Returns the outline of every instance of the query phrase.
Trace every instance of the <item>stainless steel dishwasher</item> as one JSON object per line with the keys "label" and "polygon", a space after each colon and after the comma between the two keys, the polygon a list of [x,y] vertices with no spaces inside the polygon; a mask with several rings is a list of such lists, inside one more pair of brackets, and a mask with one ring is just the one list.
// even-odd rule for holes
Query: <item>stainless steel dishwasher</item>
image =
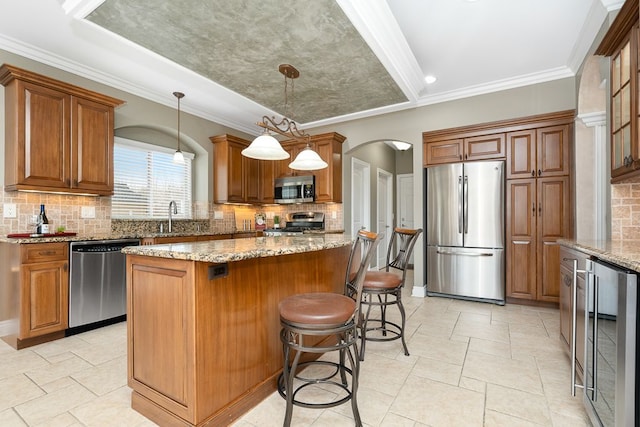
{"label": "stainless steel dishwasher", "polygon": [[110,320],[117,321],[123,320],[126,313],[126,256],[120,252],[123,247],[141,244],[138,239],[120,239],[116,240],[84,241],[70,243],[70,278],[69,301],[69,328],[78,328],[87,325],[100,326],[104,324],[108,324]]}

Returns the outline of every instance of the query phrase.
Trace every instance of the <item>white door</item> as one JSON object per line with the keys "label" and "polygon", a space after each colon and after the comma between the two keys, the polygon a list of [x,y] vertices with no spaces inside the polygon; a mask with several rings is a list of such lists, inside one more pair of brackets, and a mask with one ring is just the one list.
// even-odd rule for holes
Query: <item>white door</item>
{"label": "white door", "polygon": [[386,255],[393,229],[393,215],[392,211],[393,201],[393,176],[388,172],[378,168],[377,179],[377,233],[384,233],[383,239],[381,240],[377,249],[377,267],[382,268],[386,262]]}
{"label": "white door", "polygon": [[[414,224],[413,210],[414,206],[413,199],[413,174],[401,174],[397,176],[397,191],[396,195],[397,199],[397,221],[396,225],[401,228],[415,229]],[[413,252],[410,260],[410,264],[413,264]]]}
{"label": "white door", "polygon": [[370,165],[352,156],[352,170],[351,193],[352,197],[351,216],[352,220],[351,229],[351,234],[355,235],[359,229],[367,229],[371,230],[370,225]]}

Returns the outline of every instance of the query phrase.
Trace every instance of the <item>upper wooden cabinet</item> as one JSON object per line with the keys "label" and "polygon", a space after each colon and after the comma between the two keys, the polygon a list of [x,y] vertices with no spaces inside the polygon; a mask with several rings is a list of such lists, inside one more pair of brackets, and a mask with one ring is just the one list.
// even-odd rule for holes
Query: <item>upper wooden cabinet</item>
{"label": "upper wooden cabinet", "polygon": [[556,176],[569,175],[569,164],[570,130],[571,124],[560,125],[507,133],[507,179],[520,178]]}
{"label": "upper wooden cabinet", "polygon": [[505,137],[504,133],[477,136],[442,140],[433,140],[428,137],[429,133],[423,133],[424,151],[424,162],[425,166],[448,163],[454,163],[464,161],[468,161],[494,159],[500,159],[505,157]]}
{"label": "upper wooden cabinet", "polygon": [[214,203],[247,203],[252,204],[273,203],[274,197],[274,182],[273,184],[275,161],[259,160],[246,157],[241,154],[243,149],[249,146],[250,142],[241,138],[226,134],[209,138],[214,145],[213,173],[214,177]]}
{"label": "upper wooden cabinet", "polygon": [[320,170],[304,171],[292,170],[288,166],[295,158],[299,152],[305,148],[308,144],[297,141],[285,141],[281,143],[284,149],[290,153],[291,157],[280,161],[258,160],[245,157],[240,153],[249,145],[249,141],[230,135],[221,135],[210,138],[214,146],[214,203],[234,203],[265,204],[274,203],[274,178],[298,175],[314,175],[316,186],[316,202],[342,202],[342,144],[346,137],[336,133],[326,133],[312,136],[310,145],[329,166]]}
{"label": "upper wooden cabinet", "polygon": [[103,195],[113,195],[113,154],[114,108],[124,102],[119,100],[5,64],[0,69],[0,81],[5,87],[5,110],[6,116],[5,139],[5,190],[26,190],[49,191]]}
{"label": "upper wooden cabinet", "polygon": [[640,174],[639,104],[638,84],[640,69],[638,60],[640,45],[638,39],[640,32],[638,28],[639,14],[639,5],[637,0],[626,0],[595,53],[610,57],[610,120],[609,127],[611,134],[611,173],[612,183]]}

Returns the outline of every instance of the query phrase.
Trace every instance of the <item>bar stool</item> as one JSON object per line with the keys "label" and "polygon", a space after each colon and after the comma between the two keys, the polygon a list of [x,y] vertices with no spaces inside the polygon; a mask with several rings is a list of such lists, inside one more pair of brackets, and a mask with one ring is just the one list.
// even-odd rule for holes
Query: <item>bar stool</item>
{"label": "bar stool", "polygon": [[[286,409],[284,426],[290,426],[292,417],[293,405],[310,408],[326,408],[336,406],[350,400],[356,425],[362,426],[356,399],[359,370],[358,333],[362,287],[365,274],[380,238],[378,234],[361,230],[353,243],[347,266],[345,282],[356,290],[353,297],[329,292],[300,294],[287,297],[278,304],[282,329],[280,334],[284,352],[283,371],[278,380],[278,390],[281,396],[286,399]],[[297,397],[298,392],[317,384],[325,386],[337,387],[340,393],[346,393],[345,397],[333,401],[318,403],[311,403]],[[315,360],[299,362],[303,353],[314,353],[319,357],[322,353],[338,351],[338,362]],[[303,375],[303,368],[320,367],[320,375],[312,376],[313,371],[309,376]],[[347,376],[351,377],[351,390]],[[321,342],[317,344],[318,338],[322,338]],[[348,358],[349,366],[345,363]]]}
{"label": "bar stool", "polygon": [[[404,334],[406,318],[405,312],[402,302],[402,289],[405,283],[407,268],[415,242],[423,229],[407,229],[395,227],[387,251],[385,271],[367,271],[364,280],[362,302],[367,308],[361,327],[361,346],[360,360],[364,361],[365,347],[366,341],[388,341],[401,339],[405,356],[409,355]],[[386,314],[387,306],[397,305],[401,316],[401,324],[387,320]],[[380,318],[371,318],[372,307],[380,307]],[[401,275],[390,271],[391,268],[399,270]],[[379,332],[379,336],[371,336],[370,333],[375,331]],[[397,253],[393,255],[395,246],[397,246]],[[369,326],[370,322],[374,326]]]}

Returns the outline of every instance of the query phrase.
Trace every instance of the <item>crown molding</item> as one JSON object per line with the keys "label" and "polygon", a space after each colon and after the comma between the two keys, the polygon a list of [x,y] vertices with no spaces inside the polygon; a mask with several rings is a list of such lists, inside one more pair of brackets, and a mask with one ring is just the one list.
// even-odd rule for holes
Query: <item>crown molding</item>
{"label": "crown molding", "polygon": [[415,101],[424,88],[425,84],[421,69],[386,1],[354,0],[336,0],[345,14],[401,89],[409,101]]}

